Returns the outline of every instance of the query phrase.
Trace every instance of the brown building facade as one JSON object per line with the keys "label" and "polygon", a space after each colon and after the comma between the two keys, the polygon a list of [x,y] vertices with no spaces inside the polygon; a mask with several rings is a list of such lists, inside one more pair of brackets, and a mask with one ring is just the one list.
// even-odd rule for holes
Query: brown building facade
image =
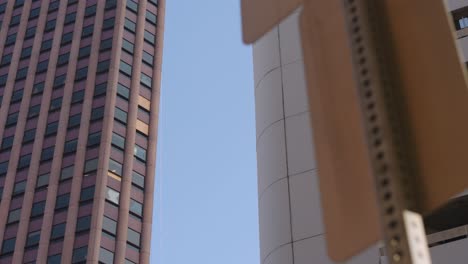
{"label": "brown building facade", "polygon": [[0,199],[0,263],[149,263],[155,170],[156,149],[165,0],[0,0]]}

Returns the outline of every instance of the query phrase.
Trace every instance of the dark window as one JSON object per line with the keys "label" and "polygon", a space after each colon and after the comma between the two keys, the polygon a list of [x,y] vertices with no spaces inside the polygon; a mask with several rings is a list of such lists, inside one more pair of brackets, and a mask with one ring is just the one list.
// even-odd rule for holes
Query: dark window
{"label": "dark window", "polygon": [[64,236],[65,232],[66,223],[63,223],[55,225],[52,228],[50,239],[52,240],[56,239],[61,238]]}
{"label": "dark window", "polygon": [[134,22],[127,18],[125,18],[124,26],[125,28],[126,29],[132,32],[133,33],[135,33],[136,28],[136,24]]}
{"label": "dark window", "polygon": [[93,34],[93,30],[94,24],[91,24],[91,25],[84,27],[82,31],[82,38],[88,37],[92,35]]}
{"label": "dark window", "polygon": [[114,132],[113,131],[112,138],[112,145],[116,146],[116,147],[121,149],[124,150],[125,146],[125,138],[121,136]]}
{"label": "dark window", "polygon": [[89,45],[84,47],[83,47],[79,49],[79,51],[78,58],[80,59],[86,57],[88,57],[90,55],[91,49],[91,45]]}
{"label": "dark window", "polygon": [[46,128],[45,135],[46,136],[48,136],[56,133],[58,128],[58,123],[57,121],[55,122],[49,123]]}
{"label": "dark window", "polygon": [[41,231],[40,230],[38,231],[30,232],[28,235],[26,243],[26,247],[29,247],[34,246],[39,244],[40,239],[40,235]]}
{"label": "dark window", "polygon": [[54,154],[54,146],[47,148],[42,150],[41,157],[41,161],[46,161],[52,159]]}
{"label": "dark window", "polygon": [[132,66],[123,61],[120,61],[120,71],[126,75],[131,77],[132,73]]}
{"label": "dark window", "polygon": [[146,11],[146,20],[151,23],[155,25],[156,25],[157,21],[157,16],[151,12],[150,11]]}
{"label": "dark window", "polygon": [[60,2],[61,1],[53,1],[55,2],[51,2],[49,5],[49,8],[48,13],[50,13],[56,10],[58,10]]}
{"label": "dark window", "polygon": [[2,58],[1,62],[1,66],[6,65],[11,63],[12,55],[12,53],[11,53],[4,55]]}
{"label": "dark window", "polygon": [[68,207],[70,198],[70,193],[68,193],[61,195],[57,196],[56,201],[55,210],[58,210],[63,209]]}
{"label": "dark window", "polygon": [[80,125],[81,117],[81,113],[74,115],[69,118],[68,123],[68,129],[75,127]]}
{"label": "dark window", "polygon": [[143,73],[141,73],[140,79],[140,83],[144,85],[149,88],[153,87],[152,86],[152,78],[149,76]]}
{"label": "dark window", "polygon": [[84,247],[78,248],[73,250],[72,261],[72,263],[80,263],[86,261],[87,250],[88,246],[86,246]]}
{"label": "dark window", "polygon": [[88,67],[84,67],[84,68],[79,69],[76,71],[75,82],[78,81],[85,79],[87,77]]}
{"label": "dark window", "polygon": [[60,180],[65,180],[73,177],[74,167],[74,165],[69,166],[64,168],[62,168],[60,176]]}
{"label": "dark window", "polygon": [[156,40],[156,39],[155,35],[145,30],[144,33],[144,40],[148,42],[149,43],[154,45]]}
{"label": "dark window", "polygon": [[154,56],[149,53],[145,51],[143,51],[143,57],[142,55],[143,62],[152,67],[153,65],[154,60]]}
{"label": "dark window", "polygon": [[74,140],[70,140],[66,142],[65,141],[64,150],[64,155],[72,153],[76,151],[77,145],[77,139],[72,139]]}
{"label": "dark window", "polygon": [[28,118],[32,118],[38,116],[40,112],[40,106],[42,105],[38,104],[40,105],[36,105],[29,108],[28,117]]}
{"label": "dark window", "polygon": [[92,200],[94,196],[94,186],[90,186],[92,187],[88,187],[81,190],[80,195],[80,203]]}
{"label": "dark window", "polygon": [[107,186],[106,195],[106,200],[108,200],[110,202],[116,204],[114,205],[119,205],[119,201],[120,193],[117,191],[108,187]]}
{"label": "dark window", "polygon": [[38,83],[34,84],[32,94],[33,95],[39,94],[43,92],[44,88],[44,82],[40,82],[42,83]]}
{"label": "dark window", "polygon": [[15,9],[23,5],[24,4],[24,0],[16,0],[14,6]]}
{"label": "dark window", "polygon": [[76,18],[76,12],[72,12],[74,13],[70,13],[66,15],[64,23],[66,25],[74,22]]}
{"label": "dark window", "polygon": [[112,16],[112,18],[105,19],[103,22],[102,30],[104,31],[106,30],[113,29],[113,28],[115,25],[115,20]]}
{"label": "dark window", "polygon": [[56,19],[54,19],[50,21],[47,21],[45,28],[45,32],[47,32],[51,31],[55,29]]}
{"label": "dark window", "polygon": [[8,46],[14,44],[16,42],[16,38],[17,34],[15,33],[12,34],[7,36],[5,44],[5,46]]}
{"label": "dark window", "polygon": [[84,99],[85,90],[80,90],[73,92],[71,102],[72,104],[80,102],[82,102]]}
{"label": "dark window", "polygon": [[97,65],[97,71],[95,71],[99,74],[105,72],[107,72],[109,69],[110,64],[110,60],[104,60],[106,61],[99,62]]}
{"label": "dark window", "polygon": [[34,140],[35,139],[35,135],[36,131],[35,129],[31,129],[24,132],[23,140],[23,143],[28,143]]}
{"label": "dark window", "polygon": [[129,41],[125,39],[123,39],[122,47],[124,51],[128,52],[128,53],[133,55],[134,49],[134,44]]}
{"label": "dark window", "polygon": [[114,263],[114,253],[108,250],[101,247],[100,250],[99,263]]}
{"label": "dark window", "polygon": [[18,169],[22,169],[28,167],[29,167],[31,159],[31,154],[26,154],[28,155],[21,156],[19,160],[18,167]]}
{"label": "dark window", "polygon": [[36,72],[39,73],[47,71],[48,67],[48,65],[49,61],[47,60],[43,61],[42,61],[37,64]]}
{"label": "dark window", "polygon": [[24,48],[21,53],[20,59],[24,59],[30,56],[32,51],[32,47],[26,47],[28,48]]}
{"label": "dark window", "polygon": [[108,10],[116,7],[117,3],[117,1],[115,0],[106,0],[106,2],[105,9]]}
{"label": "dark window", "polygon": [[62,46],[67,44],[71,42],[73,38],[73,31],[68,33],[67,33],[62,36],[61,43]]}
{"label": "dark window", "polygon": [[127,264],[136,264],[136,263],[127,259],[126,258],[124,263]]}
{"label": "dark window", "polygon": [[96,11],[96,4],[88,7],[86,7],[85,12],[85,17],[87,17],[95,15]]}
{"label": "dark window", "polygon": [[18,222],[20,219],[21,212],[21,208],[13,210],[11,210],[8,215],[7,224],[14,223],[14,222]]}
{"label": "dark window", "polygon": [[66,54],[63,54],[59,56],[58,55],[57,66],[60,66],[68,63],[69,59],[69,55],[71,54],[68,53],[64,53]]}
{"label": "dark window", "polygon": [[15,103],[21,101],[22,97],[23,97],[24,89],[19,89],[21,90],[17,90],[13,92],[11,100],[11,103]]}
{"label": "dark window", "polygon": [[49,111],[54,111],[60,109],[60,108],[62,104],[62,97],[58,97],[60,98],[56,98],[52,100],[51,100],[50,104],[50,108]]}
{"label": "dark window", "polygon": [[8,136],[10,137],[3,138],[1,146],[2,151],[3,150],[11,148],[13,144],[14,136]]}
{"label": "dark window", "polygon": [[97,97],[101,95],[105,95],[106,94],[107,84],[108,83],[100,83],[102,84],[97,84],[95,87],[94,93],[94,97]]}
{"label": "dark window", "polygon": [[47,264],[61,264],[61,254],[56,254],[58,255],[49,256],[47,260]]}
{"label": "dark window", "polygon": [[[13,191],[13,195],[21,194],[25,192],[26,186],[27,181],[25,180],[23,181],[22,181],[15,183]],[[29,156],[29,160],[30,160],[31,154],[25,156]],[[29,161],[28,164],[29,166]]]}
{"label": "dark window", "polygon": [[105,216],[103,218],[103,224],[102,226],[103,230],[115,236],[116,234],[117,226],[117,222]]}
{"label": "dark window", "polygon": [[44,174],[40,175],[39,175],[37,179],[36,188],[39,188],[47,186],[49,181],[49,173]]}
{"label": "dark window", "polygon": [[134,171],[132,171],[132,183],[133,185],[138,187],[142,189],[144,189],[144,186],[145,180],[144,176]]}
{"label": "dark window", "polygon": [[121,109],[117,107],[115,109],[114,119],[121,122],[121,123],[126,124],[127,122],[127,113]]}
{"label": "dark window", "polygon": [[114,160],[110,159],[109,160],[109,166],[108,170],[113,173],[120,176],[122,175],[122,164]]}
{"label": "dark window", "polygon": [[29,28],[26,31],[25,36],[25,40],[28,39],[29,39],[35,36],[36,31],[36,27],[34,26]]}
{"label": "dark window", "polygon": [[112,43],[113,39],[111,38],[101,41],[100,47],[100,51],[103,51],[108,50],[112,48]]}
{"label": "dark window", "polygon": [[20,112],[17,112],[13,113],[7,116],[7,121],[6,119],[5,127],[8,127],[16,124],[17,122],[18,117],[19,113]]}
{"label": "dark window", "polygon": [[90,121],[93,121],[102,119],[102,118],[104,114],[104,107],[98,107],[100,108],[96,108],[92,110],[91,117]]}
{"label": "dark window", "polygon": [[88,137],[87,147],[92,147],[96,146],[100,144],[101,136],[101,132],[95,132],[97,133],[90,134]]}
{"label": "dark window", "polygon": [[128,9],[136,13],[138,12],[138,4],[135,2],[131,0],[127,0],[127,9]]}
{"label": "dark window", "polygon": [[2,86],[6,84],[7,79],[8,75],[6,74],[1,76],[0,77],[0,85]]}
{"label": "dark window", "polygon": [[128,231],[127,236],[127,241],[135,246],[140,247],[140,233],[137,232],[129,228]]}
{"label": "dark window", "polygon": [[27,77],[28,67],[24,67],[26,68],[19,69],[17,72],[16,76],[16,80],[20,80],[25,78]]}
{"label": "dark window", "polygon": [[19,24],[20,23],[21,15],[21,14],[17,15],[16,15],[11,18],[10,24],[10,28]]}
{"label": "dark window", "polygon": [[31,217],[34,217],[42,215],[44,213],[45,205],[46,202],[44,201],[39,201],[41,202],[34,203],[31,210]]}
{"label": "dark window", "polygon": [[49,39],[44,41],[43,40],[41,48],[41,52],[43,52],[51,49],[53,41],[53,39]]}
{"label": "dark window", "polygon": [[4,240],[3,242],[1,254],[8,254],[13,252],[15,247],[16,239],[17,238],[12,238],[10,239]]}
{"label": "dark window", "polygon": [[142,217],[143,212],[143,208],[142,204],[132,199],[130,199],[130,212],[136,215],[137,216]]}
{"label": "dark window", "polygon": [[53,88],[58,88],[64,85],[66,80],[66,74],[65,74],[55,77],[54,81]]}
{"label": "dark window", "polygon": [[0,4],[0,14],[3,14],[5,12],[6,8],[6,3],[2,3],[4,4]]}
{"label": "dark window", "polygon": [[5,174],[7,173],[8,165],[8,161],[6,161],[1,163],[0,164],[0,176]]}
{"label": "dark window", "polygon": [[117,95],[118,95],[123,98],[127,100],[129,99],[129,89],[127,87],[120,83],[118,83],[117,88]]}
{"label": "dark window", "polygon": [[87,216],[81,217],[77,219],[76,230],[76,232],[80,232],[82,231],[89,230],[90,229],[91,221],[91,216],[89,215]]}
{"label": "dark window", "polygon": [[95,158],[86,161],[84,167],[84,174],[89,174],[89,173],[97,170],[98,160],[99,159]]}

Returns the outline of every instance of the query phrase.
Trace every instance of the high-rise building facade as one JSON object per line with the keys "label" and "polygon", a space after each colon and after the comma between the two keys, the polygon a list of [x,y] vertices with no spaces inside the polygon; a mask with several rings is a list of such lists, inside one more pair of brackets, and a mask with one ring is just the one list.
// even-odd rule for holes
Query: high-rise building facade
{"label": "high-rise building facade", "polygon": [[0,0],[0,195],[0,263],[149,263],[156,152],[156,148],[165,0]]}
{"label": "high-rise building facade", "polygon": [[[310,113],[307,96],[298,19],[301,10],[297,10],[255,43],[253,47],[256,112],[259,210],[261,264],[308,264],[312,263],[329,264],[335,263],[328,257],[325,242],[326,236],[323,224],[317,174],[319,173],[315,162],[314,145],[312,138],[314,128],[311,125],[311,117],[314,113]],[[462,194],[443,209],[426,218],[426,230],[429,234],[428,240],[434,264],[467,264],[468,254],[468,196]],[[448,11],[452,13],[455,31],[454,41],[458,42],[461,49],[461,60],[468,63],[468,0],[446,0]],[[385,253],[381,244],[377,244],[344,263],[351,264],[386,264]],[[417,18],[417,12],[424,12],[424,7],[414,13]]]}

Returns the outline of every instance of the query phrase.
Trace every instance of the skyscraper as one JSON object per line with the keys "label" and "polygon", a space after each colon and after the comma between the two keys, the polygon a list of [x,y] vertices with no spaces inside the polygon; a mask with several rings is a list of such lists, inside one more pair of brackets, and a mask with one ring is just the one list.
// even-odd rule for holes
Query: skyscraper
{"label": "skyscraper", "polygon": [[[298,23],[299,9],[254,44],[253,49],[256,109],[258,178],[260,238],[260,264],[302,264],[311,263],[330,264],[335,263],[328,257],[325,243],[326,235],[324,230],[317,176],[319,172],[315,162],[314,144],[312,137],[314,129],[311,125],[311,114],[307,97],[301,43]],[[465,193],[454,199],[445,207],[425,219],[428,240],[434,264],[462,264],[468,261],[468,216],[467,211],[468,197]],[[454,39],[462,50],[462,62],[468,63],[468,0],[447,0],[448,12],[452,12],[455,31]],[[377,244],[344,263],[349,264],[364,264],[387,263],[382,245]],[[418,12],[425,12],[422,7]],[[419,16],[416,11],[413,16]],[[337,110],[341,105],[336,105]]]}
{"label": "skyscraper", "polygon": [[164,20],[164,0],[0,0],[0,95],[1,99],[0,116],[0,263],[149,263],[156,152],[156,145]]}

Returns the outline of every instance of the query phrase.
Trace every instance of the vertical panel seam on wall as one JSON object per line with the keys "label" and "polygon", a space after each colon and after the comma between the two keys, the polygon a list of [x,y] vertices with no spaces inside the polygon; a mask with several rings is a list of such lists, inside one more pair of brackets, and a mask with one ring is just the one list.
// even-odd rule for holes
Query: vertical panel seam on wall
{"label": "vertical panel seam on wall", "polygon": [[292,213],[291,190],[289,174],[289,160],[288,155],[287,132],[286,118],[285,107],[285,101],[284,96],[285,98],[284,75],[282,61],[281,45],[280,30],[279,24],[276,28],[277,29],[278,45],[280,69],[281,88],[282,92],[282,107],[284,122],[284,139],[285,153],[285,157],[287,180],[287,185],[288,191],[287,193],[288,197],[289,213],[290,235],[291,244],[292,252],[291,257],[292,255],[292,264],[296,263],[295,262],[294,249],[295,246],[293,242],[293,230]]}

